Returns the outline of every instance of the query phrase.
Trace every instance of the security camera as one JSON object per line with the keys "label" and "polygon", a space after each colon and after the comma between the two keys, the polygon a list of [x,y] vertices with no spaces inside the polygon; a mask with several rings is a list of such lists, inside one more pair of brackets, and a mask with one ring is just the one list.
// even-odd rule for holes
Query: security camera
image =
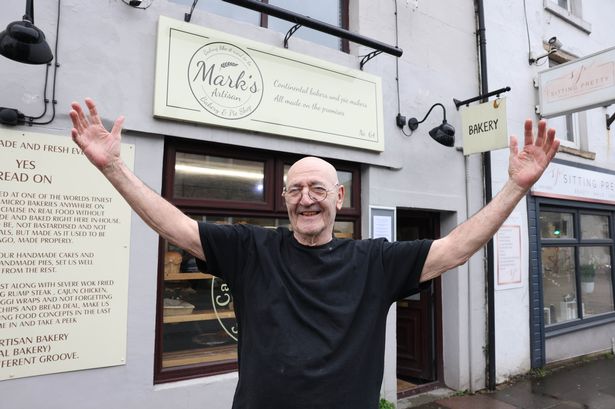
{"label": "security camera", "polygon": [[548,43],[550,48],[553,49],[560,49],[562,46],[561,40],[560,42],[557,38],[558,37],[552,36],[554,37],[549,38]]}
{"label": "security camera", "polygon": [[538,63],[538,61],[558,51],[562,47],[562,43],[556,38],[558,37],[553,36],[546,41],[548,48],[547,52],[543,55],[537,56],[530,50],[529,57],[529,63],[530,65]]}

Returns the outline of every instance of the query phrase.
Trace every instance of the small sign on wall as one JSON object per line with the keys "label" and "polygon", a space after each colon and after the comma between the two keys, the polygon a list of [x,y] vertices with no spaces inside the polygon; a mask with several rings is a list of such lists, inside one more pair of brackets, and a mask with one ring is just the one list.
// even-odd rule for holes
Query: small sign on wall
{"label": "small sign on wall", "polygon": [[384,238],[391,242],[396,241],[396,208],[392,207],[380,207],[370,206],[369,210],[370,212],[370,238]]}
{"label": "small sign on wall", "polygon": [[497,265],[495,289],[499,290],[522,287],[523,285],[521,263],[521,227],[518,225],[503,225],[498,231],[496,235],[497,255]]}

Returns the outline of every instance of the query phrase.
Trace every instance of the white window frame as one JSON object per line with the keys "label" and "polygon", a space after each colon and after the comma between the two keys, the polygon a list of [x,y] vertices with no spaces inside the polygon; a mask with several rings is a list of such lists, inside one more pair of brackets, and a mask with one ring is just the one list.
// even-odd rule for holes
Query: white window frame
{"label": "white window frame", "polygon": [[543,5],[544,9],[588,34],[591,33],[592,28],[590,23],[583,19],[582,14],[582,0],[567,0],[567,8],[561,7],[556,0],[543,0]]}

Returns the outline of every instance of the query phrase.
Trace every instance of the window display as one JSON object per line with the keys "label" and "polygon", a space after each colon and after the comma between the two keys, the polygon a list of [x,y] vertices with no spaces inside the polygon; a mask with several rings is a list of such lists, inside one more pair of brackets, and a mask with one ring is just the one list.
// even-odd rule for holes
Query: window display
{"label": "window display", "polygon": [[597,316],[614,312],[612,255],[614,250],[611,225],[612,221],[611,213],[592,213],[582,209],[561,210],[542,206],[540,215],[542,282],[544,322],[547,327],[557,324],[589,319]]}

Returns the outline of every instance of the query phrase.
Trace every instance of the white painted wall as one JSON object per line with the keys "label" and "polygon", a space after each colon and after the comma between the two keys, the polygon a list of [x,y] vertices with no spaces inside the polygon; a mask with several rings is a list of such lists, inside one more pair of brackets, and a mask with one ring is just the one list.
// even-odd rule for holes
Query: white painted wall
{"label": "white painted wall", "polygon": [[[543,40],[555,36],[563,43],[563,51],[581,57],[615,45],[615,33],[612,29],[612,17],[615,12],[615,2],[582,1],[583,18],[591,24],[591,33],[584,32],[544,9],[542,1],[525,1],[506,0],[495,2],[485,2],[488,64],[490,89],[495,89],[510,86],[513,90],[506,94],[508,101],[508,132],[522,135],[523,120],[527,118],[538,119],[533,109],[538,103],[538,94],[532,83],[538,72],[548,68],[548,62],[538,67],[528,65],[528,40],[524,18],[524,3],[526,4],[530,47],[536,55],[544,55]],[[529,290],[527,276],[529,265],[527,250],[528,237],[526,204],[524,200],[515,210],[515,214],[522,222],[522,266],[525,280],[523,287],[496,292],[496,343],[497,381],[502,381],[510,376],[526,372],[530,369],[529,330]],[[609,348],[612,326],[582,331],[562,337],[548,339],[546,347],[548,361],[568,358]],[[614,108],[588,110],[588,150],[596,153],[596,160],[587,160],[571,154],[557,153],[559,158],[609,169],[615,169],[612,134],[605,129],[605,113],[613,114]],[[508,153],[505,149],[493,154],[493,180],[494,192],[498,191],[507,178]],[[580,338],[586,339],[590,334],[604,334],[591,342],[579,342]]]}

